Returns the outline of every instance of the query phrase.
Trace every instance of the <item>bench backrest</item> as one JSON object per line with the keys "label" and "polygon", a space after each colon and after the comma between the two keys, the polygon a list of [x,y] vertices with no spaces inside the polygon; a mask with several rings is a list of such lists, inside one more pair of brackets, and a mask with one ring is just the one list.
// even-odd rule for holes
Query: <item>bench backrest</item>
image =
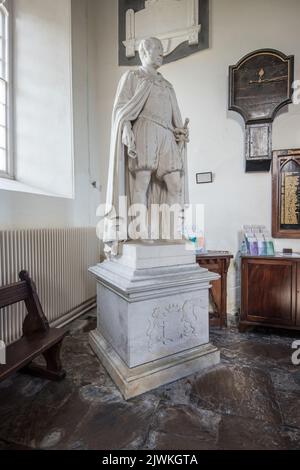
{"label": "bench backrest", "polygon": [[49,327],[48,321],[44,313],[37,293],[35,284],[30,277],[27,271],[21,271],[19,275],[20,282],[5,286],[0,287],[0,308],[3,308],[12,305],[21,301],[25,301],[26,308],[28,313],[23,324],[23,333],[26,337],[38,331],[48,331]]}
{"label": "bench backrest", "polygon": [[21,301],[25,301],[28,297],[30,293],[29,292],[27,284],[25,281],[21,281],[7,286],[1,287],[0,288],[0,308],[6,307],[13,304]]}

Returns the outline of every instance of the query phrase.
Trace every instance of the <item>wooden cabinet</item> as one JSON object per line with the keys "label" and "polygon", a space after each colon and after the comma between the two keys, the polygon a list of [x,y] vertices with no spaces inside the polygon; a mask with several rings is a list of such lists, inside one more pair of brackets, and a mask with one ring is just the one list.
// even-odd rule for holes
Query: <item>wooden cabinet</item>
{"label": "wooden cabinet", "polygon": [[210,326],[227,327],[227,275],[231,260],[233,257],[229,252],[217,252],[209,252],[202,254],[198,254],[196,258],[198,263],[201,267],[205,268],[220,275],[220,279],[211,283],[210,296],[211,310],[209,314],[210,322]]}
{"label": "wooden cabinet", "polygon": [[264,257],[242,256],[241,263],[241,307],[240,328],[241,330],[250,325],[262,325],[285,328],[300,329],[300,254],[299,257],[294,257],[272,256]]}

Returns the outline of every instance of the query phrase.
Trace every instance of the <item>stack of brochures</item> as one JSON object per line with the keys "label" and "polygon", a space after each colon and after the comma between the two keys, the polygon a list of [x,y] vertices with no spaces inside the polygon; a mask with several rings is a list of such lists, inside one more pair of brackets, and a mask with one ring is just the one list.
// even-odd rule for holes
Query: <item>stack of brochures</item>
{"label": "stack of brochures", "polygon": [[244,236],[247,253],[253,256],[271,256],[275,254],[274,245],[273,241],[266,227],[261,225],[245,225],[243,228],[244,232]]}

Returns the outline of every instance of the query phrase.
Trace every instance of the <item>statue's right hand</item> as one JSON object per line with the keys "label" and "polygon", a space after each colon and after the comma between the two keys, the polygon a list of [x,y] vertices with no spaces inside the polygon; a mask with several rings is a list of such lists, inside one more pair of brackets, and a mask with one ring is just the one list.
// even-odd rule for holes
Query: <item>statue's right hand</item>
{"label": "statue's right hand", "polygon": [[131,124],[128,120],[124,125],[122,137],[122,143],[127,146],[128,150],[128,155],[132,158],[136,158],[136,154],[135,139]]}

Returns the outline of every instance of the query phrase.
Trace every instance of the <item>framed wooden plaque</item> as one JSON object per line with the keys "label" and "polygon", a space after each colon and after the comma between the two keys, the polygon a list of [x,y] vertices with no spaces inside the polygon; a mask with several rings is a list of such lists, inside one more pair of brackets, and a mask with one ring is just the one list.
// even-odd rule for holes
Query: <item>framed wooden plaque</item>
{"label": "framed wooden plaque", "polygon": [[279,110],[292,102],[292,96],[293,90],[292,85],[294,78],[294,56],[288,56],[278,50],[270,49],[261,49],[246,55],[235,65],[229,67],[229,110],[237,112],[244,118],[246,130],[246,143],[245,147],[246,159],[246,172],[269,171],[272,160],[272,124]]}
{"label": "framed wooden plaque", "polygon": [[288,150],[279,150],[273,152],[272,178],[272,236],[275,238],[300,238],[300,149],[292,149]]}

